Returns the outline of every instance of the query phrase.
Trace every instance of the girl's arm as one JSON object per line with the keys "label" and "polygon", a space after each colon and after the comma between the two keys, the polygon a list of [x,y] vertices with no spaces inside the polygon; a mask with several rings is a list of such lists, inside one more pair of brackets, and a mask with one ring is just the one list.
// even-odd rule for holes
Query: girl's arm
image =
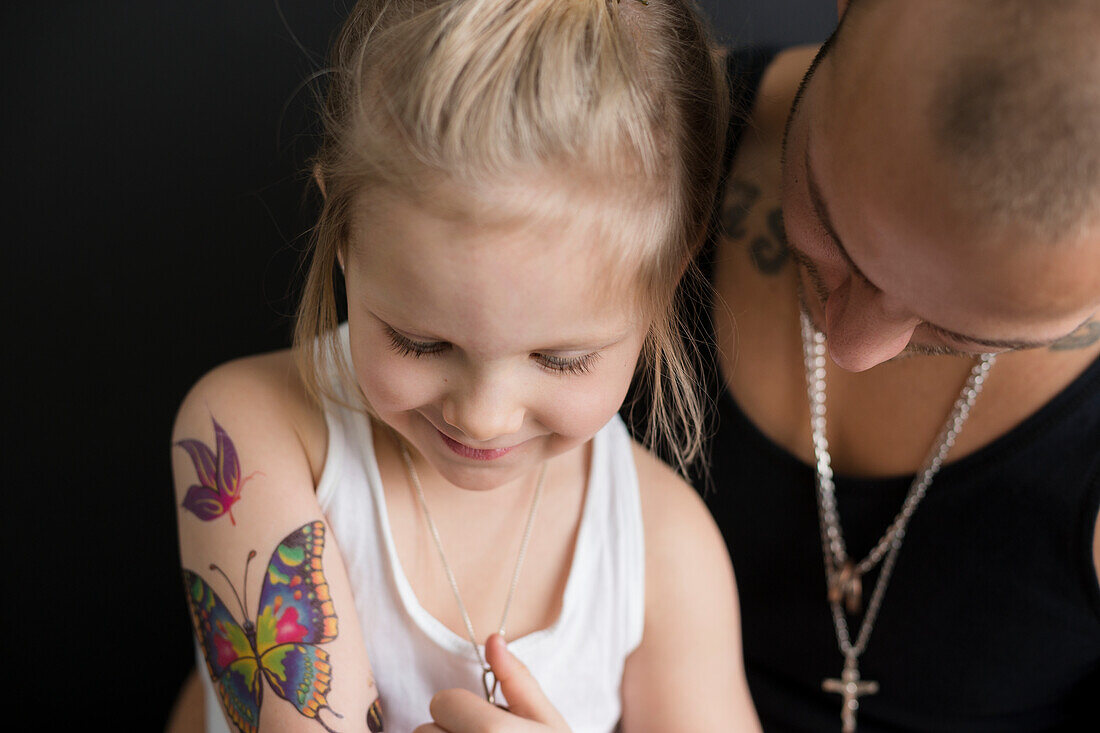
{"label": "girl's arm", "polygon": [[643,448],[634,450],[640,485],[646,549],[646,611],[642,644],[627,660],[623,682],[623,733],[743,731],[760,731],[745,677],[740,636],[740,623],[734,577],[723,538],[697,493]]}
{"label": "girl's arm", "polygon": [[315,486],[323,468],[327,435],[323,415],[307,398],[289,351],[230,363],[211,372],[194,387],[181,406],[172,435],[172,457],[185,596],[204,662],[198,673],[211,679],[231,731],[368,731],[368,709],[377,697],[344,564],[315,496]]}

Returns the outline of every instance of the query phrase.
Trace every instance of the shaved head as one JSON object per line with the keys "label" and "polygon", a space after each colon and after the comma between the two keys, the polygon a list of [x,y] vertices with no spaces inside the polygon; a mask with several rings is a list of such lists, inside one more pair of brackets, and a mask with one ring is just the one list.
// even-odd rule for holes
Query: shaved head
{"label": "shaved head", "polygon": [[917,102],[925,120],[933,151],[949,167],[958,200],[990,223],[1006,229],[1022,229],[1035,238],[1060,239],[1080,228],[1100,222],[1100,5],[1094,0],[930,0],[920,3],[901,3],[894,0],[855,0],[844,18],[846,29],[838,33],[836,54],[843,55],[850,44],[862,43],[861,32],[869,14],[892,13],[896,36],[915,35],[920,37],[913,73],[926,75],[930,82]]}
{"label": "shaved head", "polygon": [[853,370],[868,368],[907,349],[936,350],[943,346],[971,354],[1006,344],[1018,349],[1053,343],[1089,320],[1100,307],[1100,32],[1100,5],[1093,0],[855,0],[807,75],[789,117],[783,157],[783,214],[788,241],[804,274],[819,275],[807,290],[809,311],[826,330],[834,362]]}

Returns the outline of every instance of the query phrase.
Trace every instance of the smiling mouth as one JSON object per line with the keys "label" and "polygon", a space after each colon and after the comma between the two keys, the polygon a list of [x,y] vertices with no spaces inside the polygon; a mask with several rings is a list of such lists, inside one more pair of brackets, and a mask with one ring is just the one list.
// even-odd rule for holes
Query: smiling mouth
{"label": "smiling mouth", "polygon": [[474,460],[485,461],[491,461],[502,457],[513,450],[516,446],[515,445],[507,447],[490,449],[479,449],[468,446],[451,438],[437,429],[437,431],[445,444],[451,451],[460,456]]}

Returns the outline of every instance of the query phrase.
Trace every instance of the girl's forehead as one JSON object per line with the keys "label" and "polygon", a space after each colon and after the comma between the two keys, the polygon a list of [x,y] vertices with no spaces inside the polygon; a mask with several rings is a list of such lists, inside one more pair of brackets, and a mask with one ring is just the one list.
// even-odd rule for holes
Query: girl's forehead
{"label": "girl's forehead", "polygon": [[636,296],[638,274],[654,259],[667,236],[666,218],[636,200],[628,200],[618,193],[602,194],[579,185],[576,191],[562,185],[539,186],[524,183],[477,194],[456,194],[443,189],[443,200],[415,202],[406,197],[385,194],[363,202],[353,217],[348,251],[365,266],[419,271],[440,270],[443,276],[461,271],[477,281],[502,279],[532,283],[566,280],[571,286],[583,288],[586,283],[598,284],[596,291],[622,297]]}
{"label": "girl's forehead", "polygon": [[473,222],[461,218],[443,217],[405,203],[397,203],[386,212],[366,218],[354,231],[348,251],[348,267],[361,282],[364,306],[394,327],[412,330],[411,335],[464,343],[489,350],[516,347],[585,346],[633,331],[641,319],[637,264],[617,255],[630,244],[610,240],[600,228],[576,221],[538,218],[529,221]]}

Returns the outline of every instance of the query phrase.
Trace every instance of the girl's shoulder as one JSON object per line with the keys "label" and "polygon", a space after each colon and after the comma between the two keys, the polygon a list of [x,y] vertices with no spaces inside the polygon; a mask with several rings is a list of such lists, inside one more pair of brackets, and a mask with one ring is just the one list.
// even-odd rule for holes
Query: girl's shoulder
{"label": "girl's shoulder", "polygon": [[664,565],[674,566],[693,557],[707,556],[725,552],[721,535],[710,513],[698,492],[669,466],[636,441],[633,446],[635,466],[637,472],[647,555],[647,568],[658,569]]}
{"label": "girl's shoulder", "polygon": [[[687,730],[758,731],[741,660],[740,624],[735,581],[724,541],[699,494],[670,468],[638,444],[634,447],[645,534],[645,619],[641,645],[629,656],[623,676],[624,729],[644,731]],[[709,701],[703,706],[691,704],[700,699]]]}
{"label": "girl's shoulder", "polygon": [[265,445],[265,452],[275,452],[308,468],[315,485],[323,469],[327,439],[327,430],[322,407],[309,395],[292,350],[287,349],[236,359],[216,367],[200,378],[185,397],[177,414],[173,434],[173,443],[185,440],[196,431],[209,432],[213,422],[215,435],[225,433],[229,440]]}

